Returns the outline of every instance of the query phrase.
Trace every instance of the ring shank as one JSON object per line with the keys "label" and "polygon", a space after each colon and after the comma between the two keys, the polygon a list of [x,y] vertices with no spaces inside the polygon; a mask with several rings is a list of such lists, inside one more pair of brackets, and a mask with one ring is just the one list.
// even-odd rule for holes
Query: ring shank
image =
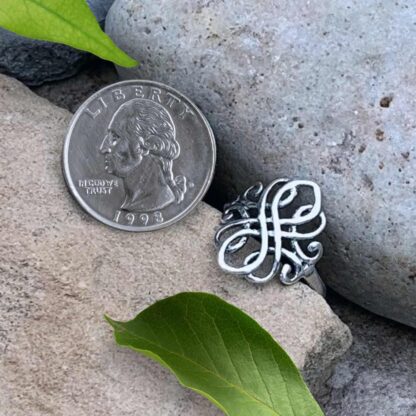
{"label": "ring shank", "polygon": [[326,287],[324,283],[320,277],[315,267],[313,267],[308,275],[303,277],[302,279],[314,290],[322,296],[325,297],[326,295]]}

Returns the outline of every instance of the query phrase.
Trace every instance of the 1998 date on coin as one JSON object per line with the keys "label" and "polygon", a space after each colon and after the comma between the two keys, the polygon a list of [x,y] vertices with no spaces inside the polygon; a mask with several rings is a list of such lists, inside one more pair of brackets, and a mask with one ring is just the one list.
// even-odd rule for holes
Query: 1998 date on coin
{"label": "1998 date on coin", "polygon": [[156,224],[163,224],[164,220],[162,212],[158,211],[151,213],[128,213],[117,210],[115,213],[113,220],[117,223],[121,222],[126,223],[131,226],[136,224],[137,225],[146,226]]}

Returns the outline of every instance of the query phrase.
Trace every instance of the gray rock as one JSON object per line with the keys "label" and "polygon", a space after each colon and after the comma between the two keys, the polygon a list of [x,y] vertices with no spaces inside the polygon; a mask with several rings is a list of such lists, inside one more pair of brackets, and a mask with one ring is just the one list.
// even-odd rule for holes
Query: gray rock
{"label": "gray rock", "polygon": [[[67,78],[73,76],[82,66],[88,59],[88,54],[74,49],[64,45],[42,41],[32,40],[15,34],[4,29],[0,28],[0,72],[14,76],[29,85],[39,85],[45,82]],[[103,24],[108,10],[112,4],[114,0],[88,0],[88,4],[100,23]]]}
{"label": "gray rock", "polygon": [[74,76],[67,79],[57,81],[30,88],[37,94],[47,99],[54,104],[73,112],[91,95],[100,89],[107,85],[118,81],[119,77],[112,63],[102,60],[91,62],[86,65]]}
{"label": "gray rock", "polygon": [[53,415],[182,415],[220,415],[207,400],[181,388],[172,375],[158,365],[132,352],[116,347],[110,328],[103,319],[104,312],[117,319],[128,319],[156,300],[175,293],[189,290],[213,292],[247,311],[277,338],[293,358],[315,393],[319,391],[319,385],[352,342],[349,330],[332,312],[323,298],[302,284],[289,288],[274,284],[257,287],[221,273],[216,264],[216,254],[211,240],[220,216],[218,211],[202,203],[194,213],[178,224],[159,232],[138,234],[121,232],[102,225],[82,212],[67,190],[61,173],[61,157],[62,145],[71,114],[38,97],[16,80],[0,75],[0,137],[3,155],[0,162],[0,227],[2,231],[0,246],[0,381],[0,416]]}
{"label": "gray rock", "polygon": [[116,0],[107,18],[106,31],[127,52],[141,61],[142,65],[136,70],[118,70],[123,78],[142,77],[166,82],[192,97],[206,114],[214,128],[218,143],[218,168],[213,190],[223,190],[228,199],[258,180],[269,181],[278,176],[314,179],[322,185],[328,225],[325,237],[326,253],[320,267],[332,287],[346,297],[372,311],[416,327],[416,241],[415,236],[416,210],[416,121],[413,108],[415,83],[411,73],[416,57],[415,3],[402,3],[394,1],[314,0],[305,3],[267,0],[254,1],[238,0],[230,4],[220,1],[183,1],[180,6],[175,1],[165,1],[163,9],[153,1]]}
{"label": "gray rock", "polygon": [[114,0],[87,0],[87,2],[97,19],[99,23],[103,26],[105,21],[106,16],[108,12],[108,11],[114,2]]}
{"label": "gray rock", "polygon": [[376,316],[352,305],[348,302],[337,297],[328,300],[334,311],[350,326],[354,339],[353,345],[346,355],[336,367],[335,372],[328,382],[328,387],[330,392],[326,398],[322,398],[326,416],[388,416],[403,415],[410,416],[416,414],[416,331]]}

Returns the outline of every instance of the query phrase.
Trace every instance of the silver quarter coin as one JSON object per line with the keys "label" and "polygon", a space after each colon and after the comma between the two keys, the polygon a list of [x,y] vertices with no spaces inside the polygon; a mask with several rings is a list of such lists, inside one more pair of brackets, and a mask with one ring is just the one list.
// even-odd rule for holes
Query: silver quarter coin
{"label": "silver quarter coin", "polygon": [[186,216],[202,199],[212,180],[216,157],[216,148],[213,133],[204,115],[189,99],[174,89],[156,82],[139,80],[130,80],[107,86],[90,97],[78,110],[72,120],[65,142],[63,156],[64,176],[71,192],[84,209],[95,218],[110,226],[129,231],[147,231],[159,229],[170,225]]}

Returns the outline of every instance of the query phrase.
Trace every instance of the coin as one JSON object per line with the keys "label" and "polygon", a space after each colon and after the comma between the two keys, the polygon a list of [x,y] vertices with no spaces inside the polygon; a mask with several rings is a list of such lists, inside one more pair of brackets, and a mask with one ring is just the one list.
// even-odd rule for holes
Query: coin
{"label": "coin", "polygon": [[153,81],[129,80],[107,86],[93,95],[83,103],[73,117],[64,145],[63,160],[64,175],[70,191],[83,208],[96,219],[110,226],[127,231],[147,231],[159,229],[170,225],[185,217],[202,199],[212,180],[216,157],[215,139],[209,123],[199,109],[185,96],[171,87]]}

